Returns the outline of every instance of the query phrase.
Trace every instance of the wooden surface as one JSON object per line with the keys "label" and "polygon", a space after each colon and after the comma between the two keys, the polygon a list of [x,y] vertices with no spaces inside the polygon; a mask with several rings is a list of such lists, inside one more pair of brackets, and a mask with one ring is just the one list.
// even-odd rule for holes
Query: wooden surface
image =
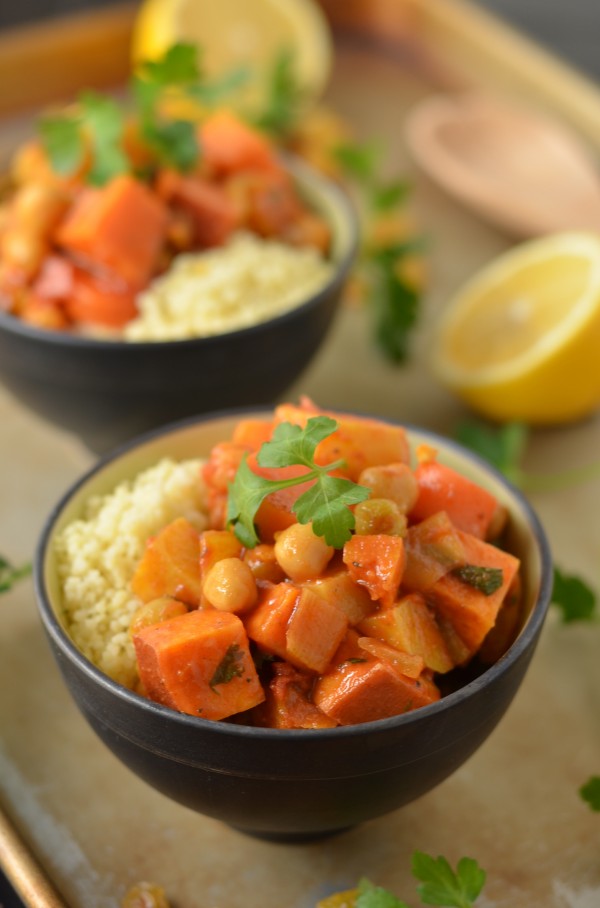
{"label": "wooden surface", "polygon": [[[31,582],[26,582],[0,600],[2,623],[0,670],[0,800],[71,908],[115,908],[126,886],[146,877],[163,884],[177,908],[262,908],[266,905],[308,908],[325,892],[351,885],[363,874],[415,904],[409,857],[415,848],[447,856],[453,863],[465,854],[475,857],[489,873],[484,908],[596,908],[600,905],[599,820],[578,797],[577,788],[600,769],[600,626],[564,626],[552,614],[526,681],[500,727],[459,772],[416,803],[330,841],[304,846],[277,846],[254,841],[172,803],[133,777],[94,737],[68,696],[53,663],[37,617]],[[477,51],[489,20],[467,14],[467,5],[452,4],[465,17],[444,23],[445,0],[439,0],[429,19],[422,20],[418,52],[387,55],[353,43],[340,46],[328,99],[356,128],[361,138],[383,138],[388,150],[390,172],[406,171],[414,182],[414,211],[429,239],[430,281],[409,366],[396,369],[385,363],[371,342],[366,311],[343,307],[327,342],[289,396],[308,393],[324,406],[356,408],[451,434],[466,410],[434,382],[425,364],[431,327],[449,295],[478,267],[506,248],[509,241],[462,209],[419,175],[406,154],[402,132],[403,116],[416,100],[443,84],[476,83],[538,103],[575,116],[590,127],[600,115],[600,103],[592,86],[571,75],[562,83],[563,67],[545,56],[520,55],[521,41],[500,29],[487,37],[488,54]],[[31,558],[45,517],[66,488],[94,459],[78,441],[31,415],[0,389],[0,551],[18,562]],[[599,586],[600,526],[597,515],[600,487],[597,481],[530,498],[546,527],[558,565]],[[600,416],[581,424],[533,432],[525,467],[537,473],[590,462],[600,449]],[[31,127],[27,118],[6,122],[0,133],[0,158]]]}

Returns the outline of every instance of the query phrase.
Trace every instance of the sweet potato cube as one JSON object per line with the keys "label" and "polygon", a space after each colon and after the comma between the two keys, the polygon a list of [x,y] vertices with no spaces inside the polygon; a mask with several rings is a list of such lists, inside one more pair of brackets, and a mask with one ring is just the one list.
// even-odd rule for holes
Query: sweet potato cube
{"label": "sweet potato cube", "polygon": [[266,700],[253,711],[253,721],[258,725],[275,728],[324,728],[335,727],[337,723],[320,710],[310,699],[314,676],[308,673],[299,671],[287,662],[273,663],[273,676],[266,690]]}
{"label": "sweet potato cube", "polygon": [[519,560],[512,555],[467,533],[460,532],[460,537],[464,544],[466,564],[477,567],[497,569],[501,570],[501,584],[489,595],[461,579],[453,572],[446,574],[435,583],[429,592],[428,596],[436,611],[451,623],[459,637],[472,653],[476,652],[486,636],[495,623],[498,613],[519,567]]}
{"label": "sweet potato cube", "polygon": [[258,604],[249,615],[245,617],[244,622],[248,636],[265,651],[283,659],[287,659],[287,646],[286,637],[289,621],[300,594],[299,588],[288,582],[282,582],[264,589],[261,593]]}
{"label": "sweet potato cube", "polygon": [[145,285],[157,268],[159,252],[164,241],[168,218],[165,206],[149,188],[131,176],[125,175],[117,177],[101,188],[86,188],[80,195],[57,232],[58,245],[95,268],[105,269],[116,275],[131,287],[140,288]]}
{"label": "sweet potato cube", "polygon": [[360,649],[383,662],[391,664],[396,670],[407,677],[415,679],[419,677],[425,667],[424,661],[421,656],[415,655],[399,650],[380,640],[370,637],[359,637],[358,644]]}
{"label": "sweet potato cube", "polygon": [[390,536],[382,534],[366,535],[355,534],[345,543],[343,551],[343,561],[352,580],[366,588],[372,599],[380,602],[382,606],[391,605],[396,598],[405,567],[405,552],[403,538],[396,536]]}
{"label": "sweet potato cube", "polygon": [[199,605],[201,599],[200,536],[195,527],[184,518],[178,518],[165,527],[154,537],[148,540],[144,554],[137,567],[132,580],[132,589],[135,595],[145,602],[164,597],[172,597],[195,607]]}
{"label": "sweet potato cube", "polygon": [[235,615],[210,609],[200,609],[141,630],[133,636],[141,681],[148,695],[151,699],[182,712],[212,720],[220,720],[255,707],[265,698],[249,651],[248,640],[241,620]]}
{"label": "sweet potato cube", "polygon": [[379,610],[360,622],[359,629],[365,634],[383,641],[399,650],[422,657],[426,667],[440,673],[448,672],[455,666],[446,642],[439,628],[434,615],[420,594],[415,593],[405,596],[391,607]]}
{"label": "sweet potato cube", "polygon": [[319,678],[314,687],[313,700],[320,709],[341,725],[352,725],[391,717],[432,703],[440,697],[437,687],[426,677],[412,679],[400,673],[390,664],[374,659],[369,659],[365,662],[346,662]]}
{"label": "sweet potato cube", "polygon": [[417,500],[411,511],[411,518],[415,521],[420,521],[440,511],[446,511],[454,525],[463,531],[482,539],[486,538],[487,532],[498,507],[498,501],[491,493],[474,482],[445,465],[434,460],[428,460],[419,464],[415,471],[419,492]]}
{"label": "sweet potato cube", "polygon": [[312,590],[344,613],[350,625],[356,625],[363,619],[372,612],[375,606],[366,588],[361,586],[352,579],[345,568],[333,568],[324,576],[314,581],[305,582],[304,586]]}
{"label": "sweet potato cube", "polygon": [[233,443],[242,445],[255,452],[260,450],[262,444],[270,440],[272,435],[273,428],[273,424],[272,420],[260,419],[247,419],[239,420],[233,432],[232,439]]}
{"label": "sweet potato cube", "polygon": [[333,434],[319,443],[316,450],[315,458],[317,463],[324,465],[342,458],[346,464],[344,471],[351,480],[357,481],[362,470],[368,467],[398,462],[408,463],[410,458],[409,444],[404,428],[373,419],[357,417],[331,411],[320,410],[306,400],[299,407],[291,404],[280,404],[275,411],[275,423],[288,422],[304,427],[310,417],[321,415],[328,415],[337,421],[338,427]]}
{"label": "sweet potato cube", "polygon": [[344,636],[348,625],[347,618],[341,610],[309,589],[303,587],[289,619],[286,635],[286,659],[299,668],[320,673],[325,671]]}

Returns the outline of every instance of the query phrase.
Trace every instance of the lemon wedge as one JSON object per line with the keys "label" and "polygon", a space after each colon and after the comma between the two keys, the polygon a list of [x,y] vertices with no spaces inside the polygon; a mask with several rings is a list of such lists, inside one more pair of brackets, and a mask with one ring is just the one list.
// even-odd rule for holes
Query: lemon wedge
{"label": "lemon wedge", "polygon": [[136,16],[132,39],[132,55],[134,62],[159,57],[174,43],[182,41],[196,44],[200,51],[203,71],[210,77],[222,76],[240,67],[248,67],[253,79],[240,91],[244,102],[262,97],[268,72],[282,50],[293,52],[296,78],[307,101],[314,101],[322,94],[330,73],[332,54],[331,34],[325,16],[313,0],[144,0]]}
{"label": "lemon wedge", "polygon": [[478,273],[450,300],[439,321],[432,346],[431,363],[433,371],[440,381],[483,416],[499,421],[520,421],[532,424],[558,424],[579,419],[593,412],[600,404],[600,235],[581,232],[555,234],[519,245],[498,258]]}

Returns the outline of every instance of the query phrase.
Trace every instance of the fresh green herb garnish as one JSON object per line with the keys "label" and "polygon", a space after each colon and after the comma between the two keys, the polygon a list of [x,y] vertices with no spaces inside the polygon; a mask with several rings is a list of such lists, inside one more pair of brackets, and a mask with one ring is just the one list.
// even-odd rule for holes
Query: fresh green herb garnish
{"label": "fresh green herb garnish", "polygon": [[242,677],[243,673],[242,662],[243,664],[243,654],[238,644],[231,644],[226,651],[222,659],[209,682],[210,688],[216,693],[215,686],[230,682],[235,677]]}
{"label": "fresh green herb garnish", "polygon": [[454,568],[451,573],[466,584],[489,596],[502,586],[503,580],[503,574],[502,569],[498,568],[485,567],[467,564]]}
{"label": "fresh green herb garnish", "polygon": [[434,858],[417,850],[412,857],[412,873],[422,883],[416,888],[424,904],[442,906],[446,908],[470,908],[479,896],[485,883],[486,874],[473,859],[466,857],[460,859],[454,872],[446,859],[441,856]]}
{"label": "fresh green herb garnish", "polygon": [[593,776],[578,790],[581,797],[589,806],[592,810],[600,812],[600,776]]}
{"label": "fresh green herb garnish", "polygon": [[296,74],[296,63],[294,53],[291,49],[284,48],[276,57],[268,75],[265,107],[252,118],[256,125],[276,138],[286,138],[293,130],[298,121],[305,98]]}
{"label": "fresh green herb garnish", "polygon": [[355,908],[410,908],[407,904],[382,887],[376,886],[367,879],[363,877],[359,882],[357,887],[358,895],[355,901]]}
{"label": "fresh green herb garnish", "polygon": [[27,563],[17,567],[4,557],[0,555],[0,593],[8,592],[20,580],[30,575],[31,571],[31,564]]}
{"label": "fresh green herb garnish", "polygon": [[552,603],[560,609],[564,623],[572,623],[578,621],[591,621],[596,619],[597,600],[594,591],[578,576],[564,574],[559,568],[555,566],[552,599]]}
{"label": "fresh green herb garnish", "polygon": [[417,320],[420,297],[419,288],[402,273],[403,263],[420,249],[423,241],[415,239],[399,241],[380,241],[368,239],[370,227],[383,214],[389,214],[405,204],[410,191],[409,184],[403,180],[381,181],[382,165],[380,148],[374,143],[346,144],[336,148],[335,155],[345,175],[354,184],[366,226],[365,237],[358,267],[363,272],[372,302],[372,312],[375,338],[380,348],[391,362],[402,363],[409,357],[409,338]]}
{"label": "fresh green herb garnish", "polygon": [[298,477],[271,481],[251,471],[246,459],[243,460],[229,489],[227,521],[243,544],[252,548],[260,542],[254,524],[255,516],[262,502],[270,493],[313,480],[313,485],[296,499],[293,510],[300,523],[312,523],[315,534],[323,536],[328,544],[340,549],[349,538],[354,524],[354,516],[348,506],[369,498],[370,490],[343,478],[331,476],[331,472],[343,466],[343,459],[324,466],[316,465],[314,458],[316,448],[320,441],[332,434],[337,427],[336,421],[326,416],[311,417],[304,428],[288,423],[283,423],[276,427],[271,441],[263,444],[257,456],[258,464],[263,467],[283,467],[302,464],[307,471]]}

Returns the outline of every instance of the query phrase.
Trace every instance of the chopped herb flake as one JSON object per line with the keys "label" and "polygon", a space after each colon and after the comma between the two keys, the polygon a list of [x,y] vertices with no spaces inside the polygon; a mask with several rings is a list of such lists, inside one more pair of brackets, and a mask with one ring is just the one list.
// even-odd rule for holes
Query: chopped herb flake
{"label": "chopped herb flake", "polygon": [[463,582],[483,593],[484,595],[489,596],[502,586],[503,580],[503,573],[501,568],[482,567],[475,565],[463,565],[453,569],[451,573]]}
{"label": "chopped herb flake", "polygon": [[243,673],[243,667],[244,655],[238,644],[231,644],[228,648],[223,658],[217,667],[209,683],[210,688],[216,693],[215,686],[228,683],[236,677],[242,677]]}

